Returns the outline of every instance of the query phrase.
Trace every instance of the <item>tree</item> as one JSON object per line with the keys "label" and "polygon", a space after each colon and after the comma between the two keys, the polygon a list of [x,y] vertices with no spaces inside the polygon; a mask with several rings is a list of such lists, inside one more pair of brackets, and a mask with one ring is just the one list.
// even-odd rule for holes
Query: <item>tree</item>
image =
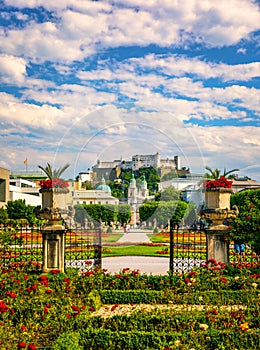
{"label": "tree", "polygon": [[155,198],[158,202],[158,200],[162,201],[166,201],[179,200],[180,198],[180,191],[176,190],[173,186],[171,186],[162,191],[157,192],[155,195]]}
{"label": "tree", "polygon": [[231,196],[231,206],[237,205],[239,212],[236,218],[233,219],[228,222],[228,231],[232,240],[243,243],[249,243],[257,254],[260,254],[260,190],[249,190],[247,191],[239,192]]}
{"label": "tree", "polygon": [[227,171],[225,167],[222,175],[221,172],[221,170],[217,168],[213,169],[207,166],[204,168],[210,173],[206,173],[205,176],[206,178],[211,179],[215,179],[215,180],[219,179],[220,176],[225,176],[223,177],[231,179],[235,177],[235,175],[230,175],[233,173],[239,171],[239,169],[234,169]]}
{"label": "tree", "polygon": [[26,205],[25,200],[23,199],[17,199],[19,200],[12,201],[8,201],[6,208],[9,220],[10,219],[27,219],[27,221],[31,224],[35,222],[36,218],[34,214],[34,209],[35,207],[30,205]]}
{"label": "tree", "polygon": [[169,220],[172,219],[176,225],[181,222],[187,209],[187,203],[183,201],[179,200],[172,201],[148,202],[144,204],[139,207],[139,213],[141,221],[152,222],[156,220],[158,226],[167,225]]}
{"label": "tree", "polygon": [[1,207],[0,210],[0,224],[4,224],[8,218],[8,215],[7,210]]}
{"label": "tree", "polygon": [[170,180],[174,178],[178,178],[178,174],[176,170],[174,170],[168,173],[163,175],[161,179],[161,181],[165,181]]}
{"label": "tree", "polygon": [[50,180],[54,179],[55,178],[60,178],[60,177],[65,170],[70,166],[70,164],[66,164],[66,165],[57,169],[52,169],[51,165],[48,162],[46,167],[43,167],[39,165],[38,166],[47,176]]}
{"label": "tree", "polygon": [[129,222],[131,218],[131,214],[132,208],[129,204],[122,204],[118,205],[117,221],[120,222],[121,225],[125,225],[124,224]]}

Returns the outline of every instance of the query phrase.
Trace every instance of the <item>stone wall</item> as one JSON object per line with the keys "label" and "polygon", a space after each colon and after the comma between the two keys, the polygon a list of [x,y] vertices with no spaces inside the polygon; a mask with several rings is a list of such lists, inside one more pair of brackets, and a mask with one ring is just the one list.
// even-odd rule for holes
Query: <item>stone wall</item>
{"label": "stone wall", "polygon": [[4,207],[7,203],[9,200],[9,195],[10,175],[10,171],[6,169],[0,167],[0,207]]}

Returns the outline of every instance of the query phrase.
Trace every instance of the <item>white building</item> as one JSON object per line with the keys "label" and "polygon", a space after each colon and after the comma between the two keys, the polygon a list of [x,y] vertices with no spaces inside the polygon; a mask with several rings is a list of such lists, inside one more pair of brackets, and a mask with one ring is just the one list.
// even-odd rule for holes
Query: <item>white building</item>
{"label": "white building", "polygon": [[119,204],[119,199],[112,196],[110,187],[105,183],[105,179],[103,178],[100,185],[99,184],[95,190],[77,190],[73,191],[72,195],[73,201],[73,205],[80,204]]}
{"label": "white building", "polygon": [[39,189],[34,182],[27,180],[19,178],[20,179],[10,179],[9,192],[9,200],[13,201],[15,200],[24,199],[26,204],[26,205],[30,205],[35,206],[41,205],[41,194],[39,193]]}

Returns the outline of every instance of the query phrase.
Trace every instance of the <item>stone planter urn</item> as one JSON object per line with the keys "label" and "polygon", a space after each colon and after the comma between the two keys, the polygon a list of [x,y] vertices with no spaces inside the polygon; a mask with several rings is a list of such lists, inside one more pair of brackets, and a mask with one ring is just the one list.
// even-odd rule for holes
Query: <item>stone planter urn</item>
{"label": "stone planter urn", "polygon": [[42,196],[42,208],[54,208],[65,209],[66,207],[66,196],[69,192],[70,191],[66,188],[51,188],[47,189],[40,189],[40,192]]}

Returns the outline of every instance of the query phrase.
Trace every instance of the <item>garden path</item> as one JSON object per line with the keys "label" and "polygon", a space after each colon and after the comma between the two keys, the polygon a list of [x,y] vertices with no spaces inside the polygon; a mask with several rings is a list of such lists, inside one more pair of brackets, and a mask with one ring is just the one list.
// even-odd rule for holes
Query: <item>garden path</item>
{"label": "garden path", "polygon": [[130,229],[127,233],[123,233],[125,234],[117,241],[120,243],[138,243],[147,242],[151,242],[147,234],[152,232],[148,230],[132,229]]}
{"label": "garden path", "polygon": [[161,257],[156,257],[134,256],[122,256],[120,257],[108,257],[102,258],[102,268],[106,269],[112,273],[117,273],[121,270],[125,268],[129,268],[132,270],[139,270],[143,274],[166,275],[169,270],[169,258]]}

